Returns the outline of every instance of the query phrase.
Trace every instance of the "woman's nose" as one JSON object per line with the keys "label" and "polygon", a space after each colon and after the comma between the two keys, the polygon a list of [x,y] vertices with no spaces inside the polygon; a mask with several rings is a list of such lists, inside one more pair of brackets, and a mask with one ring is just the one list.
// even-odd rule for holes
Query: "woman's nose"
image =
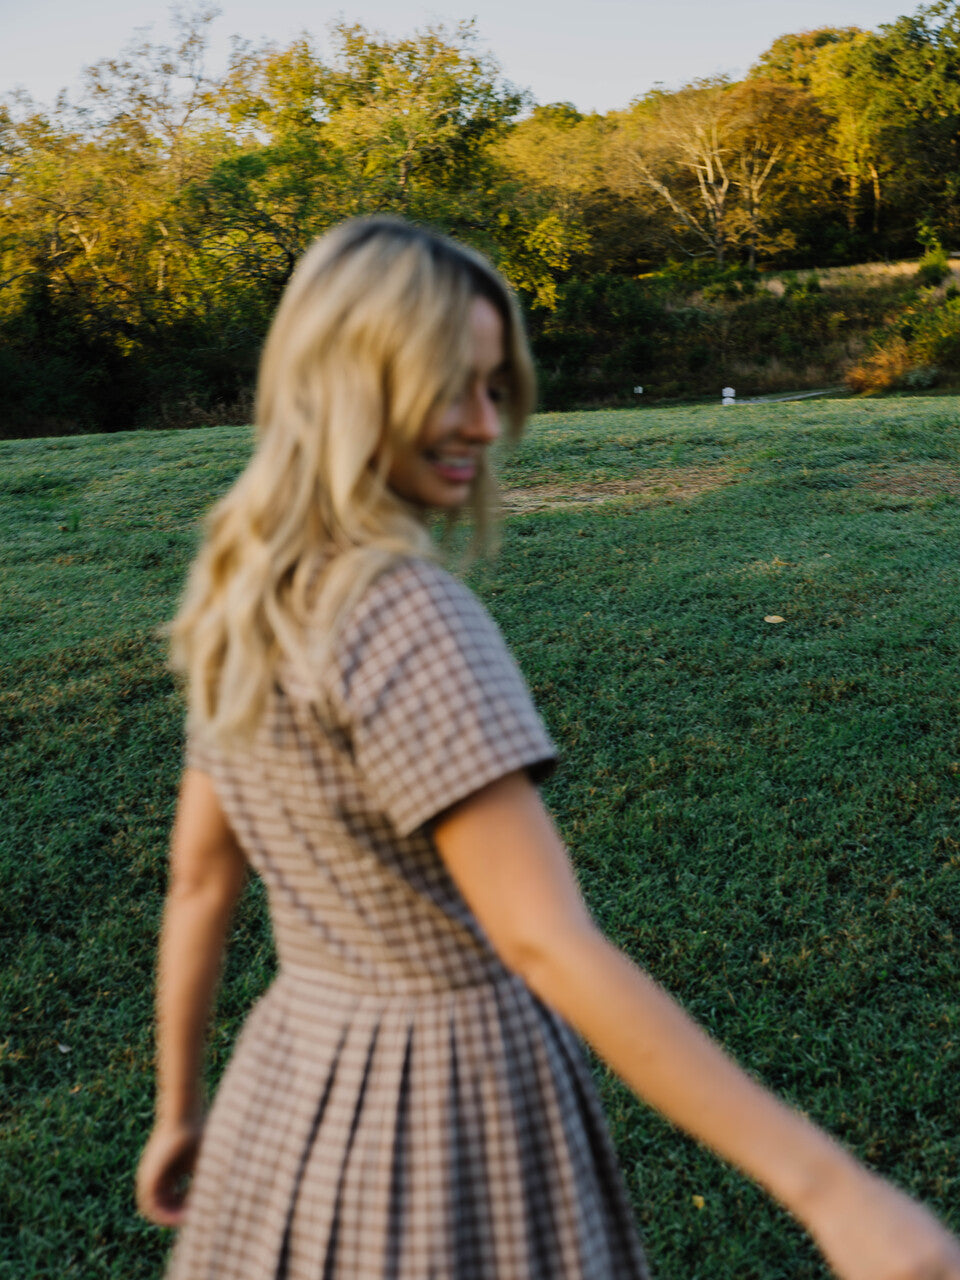
{"label": "woman's nose", "polygon": [[470,398],[469,410],[464,425],[469,438],[479,443],[492,444],[502,435],[502,425],[497,406],[491,399],[487,391],[478,389]]}

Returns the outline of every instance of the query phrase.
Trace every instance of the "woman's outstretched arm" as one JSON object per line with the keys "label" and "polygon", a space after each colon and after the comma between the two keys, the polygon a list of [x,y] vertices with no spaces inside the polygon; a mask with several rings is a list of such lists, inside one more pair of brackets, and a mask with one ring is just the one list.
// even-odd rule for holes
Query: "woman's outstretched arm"
{"label": "woman's outstretched arm", "polygon": [[640,1098],[762,1185],[807,1227],[840,1277],[853,1280],[960,1280],[960,1246],[930,1213],[868,1171],[828,1135],[772,1095],[736,1065],[662,989],[598,933],[581,898],[565,848],[534,787],[522,771],[499,780],[461,803],[434,823],[434,836],[440,855],[504,962],[583,1036]]}
{"label": "woman's outstretched arm", "polygon": [[223,813],[209,776],[189,768],[183,775],[171,843],[169,880],[163,915],[157,971],[157,1085],[155,1126],[140,1161],[137,1178],[137,1202],[142,1214],[159,1225],[178,1226],[184,1214],[183,1178],[191,1172],[199,1145],[203,1119],[202,1062],[208,1022],[221,967],[227,929],[245,878],[246,862]]}

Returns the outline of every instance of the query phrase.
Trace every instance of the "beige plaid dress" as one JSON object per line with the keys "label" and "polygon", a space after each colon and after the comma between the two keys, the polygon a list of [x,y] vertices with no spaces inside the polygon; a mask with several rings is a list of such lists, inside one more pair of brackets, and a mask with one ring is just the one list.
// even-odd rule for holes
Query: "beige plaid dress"
{"label": "beige plaid dress", "polygon": [[555,751],[495,623],[464,585],[430,562],[407,558],[375,581],[352,612],[323,679],[326,714],[319,716],[316,694],[282,675],[252,747],[229,755],[190,740],[186,762],[212,775],[221,803],[250,863],[266,883],[279,961],[278,974],[245,1023],[211,1108],[183,1227],[171,1257],[167,1280],[637,1280],[647,1271],[581,1046],[569,1028],[502,965],[435,851],[429,820],[480,787],[521,767],[540,780],[553,766]]}

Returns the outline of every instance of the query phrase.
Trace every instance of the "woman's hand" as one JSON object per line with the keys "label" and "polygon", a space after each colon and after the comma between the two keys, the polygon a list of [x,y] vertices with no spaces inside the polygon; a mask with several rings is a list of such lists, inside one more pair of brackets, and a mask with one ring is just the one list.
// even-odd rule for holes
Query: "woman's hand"
{"label": "woman's hand", "polygon": [[641,1099],[759,1183],[807,1227],[841,1280],[960,1280],[960,1244],[922,1207],[862,1167],[838,1144],[798,1112],[780,1102],[737,1066],[662,989],[597,933],[584,907],[563,844],[527,775],[517,772],[488,785],[438,819],[432,831],[440,856],[504,962],[519,973],[538,996],[572,1024]]}
{"label": "woman's hand", "polygon": [[186,1180],[193,1171],[202,1135],[202,1124],[198,1123],[160,1124],[154,1129],[141,1157],[136,1177],[136,1198],[139,1211],[145,1218],[160,1226],[178,1227],[182,1224],[186,1211]]}
{"label": "woman's hand", "polygon": [[187,769],[183,776],[171,844],[170,875],[161,930],[157,985],[157,1120],[138,1167],[136,1194],[139,1211],[152,1222],[165,1226],[179,1226],[185,1217],[185,1181],[194,1168],[202,1128],[203,1102],[201,1086],[203,1047],[229,922],[246,874],[246,862],[219,802],[212,780],[199,770]]}
{"label": "woman's hand", "polygon": [[800,1214],[836,1274],[844,1280],[960,1280],[960,1244],[931,1213],[896,1188],[864,1168],[854,1166],[841,1184],[818,1191],[817,1202]]}

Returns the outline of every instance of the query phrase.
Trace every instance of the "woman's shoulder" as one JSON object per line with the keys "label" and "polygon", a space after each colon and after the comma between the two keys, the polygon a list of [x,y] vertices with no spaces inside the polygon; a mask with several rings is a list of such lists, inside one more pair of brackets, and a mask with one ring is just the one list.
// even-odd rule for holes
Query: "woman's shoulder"
{"label": "woman's shoulder", "polygon": [[399,834],[405,835],[468,794],[516,769],[527,768],[536,780],[547,775],[557,754],[504,637],[479,601],[463,583],[436,563],[411,557],[394,564],[369,585],[345,631],[334,680],[329,687],[331,705],[338,727],[346,733],[358,766]]}
{"label": "woman's shoulder", "polygon": [[515,665],[502,633],[478,598],[465,584],[435,561],[407,555],[381,572],[367,587],[345,619],[333,650],[333,662],[327,673],[345,696],[350,689],[375,687],[383,681],[412,678],[417,673],[429,673],[439,680],[456,678],[463,681],[471,671],[477,680],[488,679]]}
{"label": "woman's shoulder", "polygon": [[382,593],[387,595],[408,594],[440,599],[449,597],[475,599],[472,593],[462,581],[438,562],[424,556],[404,555],[383,571],[372,583],[369,589],[372,595]]}
{"label": "woman's shoulder", "polygon": [[423,627],[431,628],[444,624],[455,628],[461,625],[496,627],[482,603],[463,582],[437,562],[419,556],[404,556],[384,570],[370,583],[355,607],[344,631],[358,640],[388,626],[401,631],[417,631]]}

